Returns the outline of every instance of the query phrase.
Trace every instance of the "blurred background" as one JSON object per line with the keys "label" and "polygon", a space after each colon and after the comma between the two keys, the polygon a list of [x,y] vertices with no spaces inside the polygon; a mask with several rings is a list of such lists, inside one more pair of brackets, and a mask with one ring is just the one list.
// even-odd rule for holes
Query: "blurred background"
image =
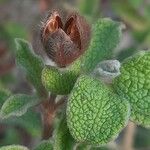
{"label": "blurred background", "polygon": [[[116,49],[112,57],[114,59],[118,59],[121,63],[125,58],[130,56],[140,50],[150,49],[150,0],[0,0],[0,86],[4,86],[8,88],[15,93],[32,93],[32,88],[26,80],[24,76],[20,70],[16,68],[15,64],[15,60],[14,53],[16,48],[14,41],[15,38],[22,38],[27,40],[31,42],[33,46],[35,52],[45,58],[45,54],[40,43],[40,30],[41,22],[48,11],[54,8],[60,9],[64,13],[72,12],[73,11],[77,11],[81,14],[86,17],[88,21],[91,25],[100,17],[109,17],[117,21],[121,21],[125,24],[125,28],[123,31],[123,36],[120,45]],[[42,127],[40,119],[40,114],[36,111],[30,111],[19,119],[15,118],[4,121],[0,121],[0,147],[4,145],[15,144],[22,144],[27,146],[32,147],[40,140],[41,136]],[[132,149],[141,150],[150,150],[150,130],[137,126],[136,127],[132,122],[120,135],[116,141],[117,145],[126,147],[126,150],[130,150],[131,147],[127,145],[133,145]],[[106,149],[113,149],[113,145],[112,147]]]}

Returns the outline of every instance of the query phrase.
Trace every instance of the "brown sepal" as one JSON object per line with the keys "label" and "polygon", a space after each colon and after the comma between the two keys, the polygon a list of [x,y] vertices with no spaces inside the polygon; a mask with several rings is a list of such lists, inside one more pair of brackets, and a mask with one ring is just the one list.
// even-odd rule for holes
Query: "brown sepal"
{"label": "brown sepal", "polygon": [[64,26],[61,17],[57,11],[53,11],[48,17],[41,31],[42,42],[46,52],[49,57],[60,67],[65,67],[71,63],[75,60],[81,55],[82,55],[88,46],[90,40],[90,36],[91,30],[90,32],[90,27],[84,18],[77,13],[73,13],[68,16],[64,24]]}

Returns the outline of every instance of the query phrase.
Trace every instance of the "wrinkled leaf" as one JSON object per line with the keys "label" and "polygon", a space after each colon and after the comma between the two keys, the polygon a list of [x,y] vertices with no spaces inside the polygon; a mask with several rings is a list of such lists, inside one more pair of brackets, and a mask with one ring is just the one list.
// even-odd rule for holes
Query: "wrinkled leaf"
{"label": "wrinkled leaf", "polygon": [[49,141],[43,141],[33,150],[53,150],[53,146],[51,142]]}
{"label": "wrinkled leaf", "polygon": [[29,149],[23,146],[15,145],[11,145],[9,146],[5,146],[0,148],[0,150],[29,150]]}
{"label": "wrinkled leaf", "polygon": [[120,62],[116,60],[105,60],[107,61],[103,61],[97,65],[93,72],[94,76],[107,82],[107,83],[111,83],[114,78],[120,74],[120,69],[119,71],[120,67]]}
{"label": "wrinkled leaf", "polygon": [[131,120],[137,123],[146,127],[150,127],[150,51],[145,52],[143,51],[125,60],[122,65],[120,70],[121,74],[114,80],[114,86],[116,90],[119,95],[128,99],[131,105]]}
{"label": "wrinkled leaf", "polygon": [[41,59],[39,58],[41,57],[36,56],[33,51],[31,45],[27,42],[21,39],[16,39],[17,50],[16,53],[16,58],[17,64],[21,66],[24,70],[26,73],[27,78],[33,85],[36,89],[38,93],[41,97],[46,96],[46,92],[45,89],[42,84],[41,77],[42,70],[44,66],[44,65]]}
{"label": "wrinkled leaf", "polygon": [[23,94],[15,94],[17,95],[13,95],[8,98],[3,105],[0,111],[0,118],[6,119],[7,118],[13,116],[20,116],[26,113],[28,109],[29,108],[38,103],[37,102],[36,99],[38,98],[34,96],[31,96]]}
{"label": "wrinkled leaf", "polygon": [[43,84],[46,88],[47,90],[52,92],[53,93],[61,95],[69,94],[73,87],[75,83],[80,71],[78,62],[76,62],[76,63],[72,65],[66,70],[60,70],[54,67],[48,66],[45,67],[42,72],[42,80]]}
{"label": "wrinkled leaf", "polygon": [[107,18],[103,19],[99,19],[93,27],[93,33],[90,45],[86,52],[85,53],[83,57],[82,63],[82,67],[85,72],[89,72],[93,71],[93,70],[99,62],[111,56],[113,52],[113,51],[116,47],[120,41],[121,33],[121,31],[122,27],[120,23],[116,22],[113,21]]}
{"label": "wrinkled leaf", "polygon": [[72,150],[74,145],[74,140],[71,135],[70,136],[69,130],[67,126],[66,119],[67,118],[63,117],[62,118],[59,123],[59,124],[54,133],[54,140],[55,138],[54,146],[54,150]]}
{"label": "wrinkled leaf", "polygon": [[112,140],[116,138],[119,133],[126,125],[128,121],[130,113],[130,107],[128,101],[122,98],[122,99],[117,95],[114,93],[100,81],[95,78],[83,75],[77,80],[77,81],[72,91],[68,101],[67,108],[67,123],[70,131],[73,137],[79,142],[84,142],[93,145],[98,145],[105,144]]}

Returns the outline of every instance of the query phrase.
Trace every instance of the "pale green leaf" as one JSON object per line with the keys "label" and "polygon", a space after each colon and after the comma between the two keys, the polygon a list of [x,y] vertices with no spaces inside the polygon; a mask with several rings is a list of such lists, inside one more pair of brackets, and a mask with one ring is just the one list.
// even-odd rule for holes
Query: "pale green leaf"
{"label": "pale green leaf", "polygon": [[53,150],[53,146],[51,142],[49,141],[43,141],[37,146],[36,147],[34,150]]}
{"label": "pale green leaf", "polygon": [[13,116],[20,116],[26,113],[28,109],[29,108],[33,106],[37,103],[36,99],[38,98],[34,96],[31,96],[23,94],[15,94],[17,95],[13,95],[8,98],[3,105],[0,111],[0,118],[6,119],[7,118]]}
{"label": "pale green leaf", "polygon": [[131,120],[137,123],[146,127],[150,127],[150,51],[143,51],[125,60],[122,65],[120,70],[121,74],[114,80],[114,87],[119,95],[126,98],[130,102],[131,106]]}
{"label": "pale green leaf", "polygon": [[19,117],[13,117],[13,119],[7,118],[9,119],[0,120],[0,123],[5,124],[9,126],[20,126],[26,130],[32,137],[37,137],[35,138],[39,137],[40,139],[42,132],[42,126],[41,117],[40,113],[34,112],[36,111],[28,110],[25,114]]}
{"label": "pale green leaf", "polygon": [[42,62],[41,58],[36,55],[35,54],[32,49],[32,47],[27,41],[20,39],[16,39],[16,43],[17,47],[16,56],[17,64],[21,66],[24,70],[26,74],[27,78],[33,85],[36,89],[38,93],[41,97],[46,96],[47,93],[46,93],[45,89],[42,84],[41,77],[42,70],[44,66],[43,62]]}
{"label": "pale green leaf", "polygon": [[82,59],[82,67],[85,72],[89,72],[93,71],[93,70],[99,62],[111,56],[113,52],[114,49],[116,48],[120,41],[121,34],[121,30],[122,28],[121,23],[110,20],[112,19],[105,18],[103,19],[99,19],[93,27],[93,30],[91,42],[89,47],[85,53]]}
{"label": "pale green leaf", "polygon": [[49,91],[56,94],[62,95],[69,94],[73,87],[75,83],[77,78],[79,75],[80,69],[78,68],[79,66],[78,62],[72,65],[67,69],[63,70],[55,68],[56,67],[47,66],[43,69],[42,74],[42,80],[43,84],[46,88]]}
{"label": "pale green leaf", "polygon": [[11,92],[8,90],[4,88],[0,85],[0,108],[1,108],[6,99],[11,95]]}
{"label": "pale green leaf", "polygon": [[54,145],[54,150],[72,150],[74,145],[74,140],[71,135],[70,136],[69,130],[67,126],[66,119],[65,117],[62,117],[57,128],[56,129],[54,133],[54,140],[55,138]]}
{"label": "pale green leaf", "polygon": [[106,144],[110,141],[115,139],[123,128],[125,127],[128,121],[130,113],[130,106],[128,102],[123,98],[121,98],[111,90],[103,83],[95,78],[89,76],[83,75],[79,77],[70,95],[67,106],[67,123],[70,131],[73,137],[79,142],[84,142],[91,145],[97,145]]}
{"label": "pale green leaf", "polygon": [[23,146],[15,145],[12,145],[8,146],[4,146],[0,148],[0,150],[29,150],[29,149]]}

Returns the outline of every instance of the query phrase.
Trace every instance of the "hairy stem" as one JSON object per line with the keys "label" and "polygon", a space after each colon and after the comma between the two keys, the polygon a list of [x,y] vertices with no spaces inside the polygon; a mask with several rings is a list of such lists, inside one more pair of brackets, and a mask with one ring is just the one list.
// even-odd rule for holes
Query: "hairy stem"
{"label": "hairy stem", "polygon": [[56,114],[57,110],[61,107],[59,106],[62,106],[66,100],[66,97],[62,97],[57,103],[55,102],[57,95],[53,94],[51,94],[48,100],[43,102],[41,105],[42,105],[42,113],[43,129],[43,136],[42,134],[43,139],[47,140],[48,139],[52,136],[53,130],[53,124]]}
{"label": "hairy stem", "polygon": [[42,113],[43,129],[43,133],[42,138],[46,140],[47,139],[51,137],[52,136],[53,128],[53,123],[55,116],[55,103],[56,95],[52,94],[51,94],[48,100],[43,102],[42,105]]}

